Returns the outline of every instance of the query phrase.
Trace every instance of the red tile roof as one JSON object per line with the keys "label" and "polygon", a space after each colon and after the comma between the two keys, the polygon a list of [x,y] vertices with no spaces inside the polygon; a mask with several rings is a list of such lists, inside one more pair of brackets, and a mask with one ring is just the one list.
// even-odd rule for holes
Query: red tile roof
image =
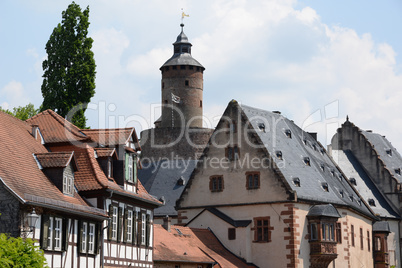
{"label": "red tile roof", "polygon": [[222,245],[212,232],[206,229],[200,229],[171,225],[171,231],[169,232],[160,225],[156,224],[154,226],[154,239],[155,243],[154,248],[154,260],[155,264],[159,262],[164,263],[169,262],[173,263],[177,262],[198,264],[203,263],[217,263],[214,267],[255,267],[246,264],[244,261],[237,257],[226,249]]}
{"label": "red tile roof", "polygon": [[132,137],[137,149],[139,148],[138,141],[134,128],[120,128],[116,129],[86,129],[81,131],[95,142],[102,145],[106,146],[110,146],[123,145],[130,141],[131,136]]}
{"label": "red tile roof", "polygon": [[[49,109],[34,116],[26,121],[26,123],[32,126],[34,125],[38,125],[41,133],[46,143],[57,143],[83,141],[90,139],[86,135],[82,133],[80,129],[53,111]],[[55,121],[59,123],[55,124]]]}
{"label": "red tile roof", "polygon": [[35,154],[35,156],[43,168],[67,167],[70,163],[72,159],[74,161],[72,162],[76,169],[76,167],[74,157],[74,153],[72,152],[49,152],[45,153],[39,153]]}
{"label": "red tile roof", "polygon": [[[99,143],[100,139],[106,138],[105,141],[110,141],[109,145],[114,145],[125,144],[132,136],[134,142],[138,142],[134,128],[114,129],[108,129],[80,130],[76,127],[51,110],[47,110],[26,121],[31,125],[38,125],[41,132],[47,144],[49,140],[54,141],[47,145],[52,152],[74,152],[78,170],[75,174],[75,184],[79,192],[99,190],[106,189],[116,191],[129,197],[143,199],[158,204],[163,204],[148,193],[138,180],[138,189],[137,193],[126,191],[111,178],[107,178],[95,157],[95,149],[102,154],[114,153],[114,148],[94,148],[90,146],[95,144],[93,142]],[[72,135],[76,135],[79,143],[71,142],[68,138]],[[89,135],[85,136],[81,131]],[[64,129],[66,128],[71,131],[69,132]],[[64,143],[62,144],[53,144],[55,143]]]}
{"label": "red tile roof", "polygon": [[116,157],[116,160],[118,157],[115,148],[95,148],[95,153],[96,151],[97,157],[103,158],[101,157],[112,157],[112,156]]}
{"label": "red tile roof", "polygon": [[40,198],[55,199],[64,204],[71,204],[80,207],[88,207],[87,203],[76,193],[72,196],[64,195],[43,172],[39,168],[33,154],[46,154],[48,150],[30,134],[32,130],[30,125],[10,115],[0,112],[0,177],[3,184],[24,202],[27,201],[32,201],[32,196]]}

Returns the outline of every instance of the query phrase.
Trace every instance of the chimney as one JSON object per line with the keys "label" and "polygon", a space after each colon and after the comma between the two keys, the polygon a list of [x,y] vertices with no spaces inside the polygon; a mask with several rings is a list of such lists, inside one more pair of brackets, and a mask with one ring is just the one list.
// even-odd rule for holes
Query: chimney
{"label": "chimney", "polygon": [[35,140],[37,139],[38,132],[39,126],[37,125],[32,125],[32,133],[31,133]]}
{"label": "chimney", "polygon": [[169,232],[170,232],[171,226],[171,220],[169,216],[167,214],[163,219],[163,225],[162,225],[164,229],[165,229]]}

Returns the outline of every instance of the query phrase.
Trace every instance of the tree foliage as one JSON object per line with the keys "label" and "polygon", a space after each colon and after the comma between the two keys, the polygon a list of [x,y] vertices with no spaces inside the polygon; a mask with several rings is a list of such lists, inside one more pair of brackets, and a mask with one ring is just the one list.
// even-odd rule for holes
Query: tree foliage
{"label": "tree foliage", "polygon": [[14,107],[12,112],[8,109],[2,109],[0,105],[0,111],[2,111],[9,114],[14,116],[21,120],[25,121],[26,120],[37,114],[39,111],[39,109],[35,109],[34,105],[31,103],[27,104],[29,105],[24,106]]}
{"label": "tree foliage", "polygon": [[[85,128],[86,120],[84,113],[86,109],[86,105],[95,94],[95,70],[96,66],[93,52],[91,51],[93,39],[87,36],[89,24],[89,7],[82,11],[79,5],[73,1],[62,14],[62,22],[55,27],[46,45],[47,59],[43,61],[44,78],[41,89],[44,98],[41,110],[51,109],[55,111],[64,118],[66,115],[71,122],[81,128]],[[70,112],[77,105],[81,108],[71,117]]]}
{"label": "tree foliage", "polygon": [[12,268],[21,267],[26,267],[39,268],[46,267],[46,260],[43,251],[39,249],[39,247],[34,245],[33,240],[29,239],[24,240],[21,237],[15,238],[2,233],[0,236],[0,267],[8,268],[8,267]]}

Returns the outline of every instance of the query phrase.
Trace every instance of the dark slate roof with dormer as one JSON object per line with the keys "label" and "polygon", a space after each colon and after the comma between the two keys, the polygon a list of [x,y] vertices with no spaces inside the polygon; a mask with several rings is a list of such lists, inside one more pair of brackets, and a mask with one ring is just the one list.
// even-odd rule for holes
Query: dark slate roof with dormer
{"label": "dark slate roof with dormer", "polygon": [[176,200],[180,197],[196,165],[197,161],[195,160],[177,160],[169,161],[162,161],[150,163],[142,163],[142,169],[138,170],[138,177],[140,181],[149,194],[158,198],[162,202],[164,202],[164,206],[154,209],[154,216],[162,216],[167,215],[172,216],[176,216],[177,212],[175,209]]}
{"label": "dark slate roof with dormer", "polygon": [[[239,105],[241,110],[255,131],[268,154],[272,159],[278,171],[283,177],[286,186],[296,193],[298,200],[302,200],[350,207],[351,208],[373,218],[373,214],[365,202],[361,202],[360,196],[357,191],[353,189],[340,170],[328,155],[322,145],[318,142],[309,134],[301,129],[293,122],[280,114],[244,105]],[[236,105],[237,101],[232,101],[229,105]],[[281,157],[277,157],[277,152],[280,152]],[[295,181],[299,181],[300,187]]]}
{"label": "dark slate roof with dormer", "polygon": [[336,150],[332,149],[332,156],[344,173],[353,184],[354,188],[358,191],[361,196],[368,204],[376,216],[384,217],[389,218],[399,218],[398,214],[395,211],[386,200],[377,187],[370,178],[369,176],[354,155],[351,150]]}
{"label": "dark slate roof with dormer", "polygon": [[386,167],[390,172],[398,181],[400,183],[402,183],[402,178],[401,174],[398,174],[397,170],[398,168],[400,173],[402,169],[402,157],[396,149],[385,137],[379,134],[367,131],[361,130],[361,132],[366,138],[380,157],[380,158],[386,166]]}

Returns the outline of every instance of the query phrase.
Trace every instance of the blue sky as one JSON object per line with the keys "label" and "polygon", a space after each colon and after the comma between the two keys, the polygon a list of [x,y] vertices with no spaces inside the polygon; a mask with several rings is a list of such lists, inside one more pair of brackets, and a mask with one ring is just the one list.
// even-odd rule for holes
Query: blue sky
{"label": "blue sky", "polygon": [[[308,131],[318,131],[321,143],[328,144],[337,127],[349,116],[351,121],[363,129],[369,129],[387,136],[397,149],[402,150],[402,119],[400,115],[400,101],[402,97],[402,2],[397,0],[357,0],[353,1],[295,0],[246,1],[236,0],[176,1],[76,0],[82,8],[90,6],[90,23],[89,34],[94,40],[93,49],[97,66],[96,93],[87,112],[88,123],[92,128],[135,126],[139,130],[150,127],[158,115],[158,105],[160,101],[160,67],[172,54],[172,45],[180,31],[181,7],[191,16],[185,19],[185,32],[193,45],[192,54],[206,69],[204,75],[204,112],[208,119],[205,125],[213,127],[232,98],[242,103],[268,110],[278,110]],[[61,13],[72,1],[39,0],[35,1],[2,0],[0,4],[0,31],[2,43],[0,47],[0,106],[7,108],[26,105],[30,102],[37,106],[41,104],[42,62],[46,56],[44,48],[54,27],[61,21]]]}

